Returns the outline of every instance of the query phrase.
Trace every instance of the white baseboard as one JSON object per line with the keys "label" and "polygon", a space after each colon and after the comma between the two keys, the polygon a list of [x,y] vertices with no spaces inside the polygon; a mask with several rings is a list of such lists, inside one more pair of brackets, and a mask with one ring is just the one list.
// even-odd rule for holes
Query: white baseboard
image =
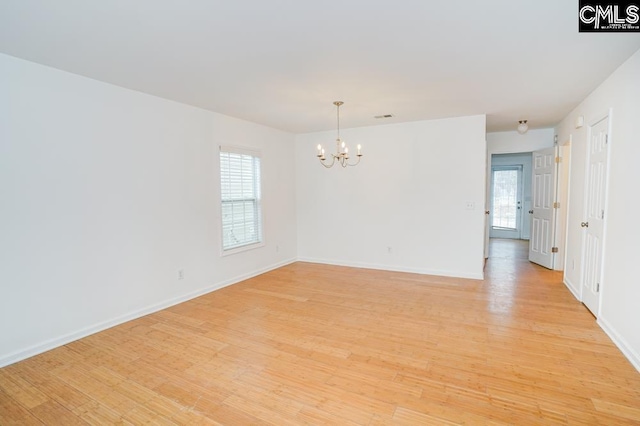
{"label": "white baseboard", "polygon": [[[601,317],[597,319],[597,323],[610,338],[618,348],[638,371],[640,372],[640,357],[626,341],[604,318]],[[581,301],[579,289],[575,287],[571,281],[565,277],[564,277],[563,281],[566,286],[578,301]]]}
{"label": "white baseboard", "polygon": [[359,268],[412,273],[460,278],[482,280],[484,277],[482,272],[476,274],[457,271],[436,270],[408,267],[400,267],[393,265],[374,264],[362,262],[353,262],[330,259],[326,259],[303,257],[299,257],[298,261],[304,262],[324,264],[339,266],[343,266]]}
{"label": "white baseboard", "polygon": [[297,260],[293,258],[228,279],[189,293],[128,313],[106,321],[104,321],[68,334],[54,338],[18,351],[0,357],[0,368],[20,361],[58,347],[118,325],[167,308],[186,301],[237,283],[292,263]]}
{"label": "white baseboard", "polygon": [[579,288],[577,287],[565,276],[563,279],[563,282],[573,295],[578,301],[581,301],[581,298]]}
{"label": "white baseboard", "polygon": [[609,337],[636,369],[640,373],[640,356],[628,343],[625,339],[621,337],[619,333],[603,318],[599,318],[597,321],[598,325],[602,328]]}

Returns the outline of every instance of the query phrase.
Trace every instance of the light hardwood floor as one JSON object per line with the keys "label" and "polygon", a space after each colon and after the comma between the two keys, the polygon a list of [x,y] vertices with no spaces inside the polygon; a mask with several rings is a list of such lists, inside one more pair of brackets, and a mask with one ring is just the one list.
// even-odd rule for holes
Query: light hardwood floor
{"label": "light hardwood floor", "polygon": [[525,245],[518,241],[494,240],[485,281],[480,281],[297,263],[96,334],[0,370],[0,425],[33,424],[67,425],[84,424],[333,424],[340,425],[417,424],[640,424],[640,376],[561,282],[561,274],[528,263]]}

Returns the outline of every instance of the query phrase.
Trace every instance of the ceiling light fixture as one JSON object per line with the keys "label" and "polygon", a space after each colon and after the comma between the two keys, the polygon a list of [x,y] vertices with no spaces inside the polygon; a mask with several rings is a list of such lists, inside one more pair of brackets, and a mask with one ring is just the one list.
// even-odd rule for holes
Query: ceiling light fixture
{"label": "ceiling light fixture", "polygon": [[528,127],[527,120],[519,120],[519,123],[517,127],[517,131],[521,134],[523,134],[527,132],[528,131]]}
{"label": "ceiling light fixture", "polygon": [[340,117],[339,108],[345,102],[339,101],[332,102],[337,108],[337,130],[336,149],[336,153],[331,155],[332,158],[330,163],[326,162],[325,151],[320,143],[317,147],[317,155],[322,165],[326,168],[331,168],[336,163],[344,167],[357,165],[360,161],[362,156],[361,149],[361,145],[357,145],[357,161],[353,163],[349,163],[349,149],[344,141],[340,139]]}

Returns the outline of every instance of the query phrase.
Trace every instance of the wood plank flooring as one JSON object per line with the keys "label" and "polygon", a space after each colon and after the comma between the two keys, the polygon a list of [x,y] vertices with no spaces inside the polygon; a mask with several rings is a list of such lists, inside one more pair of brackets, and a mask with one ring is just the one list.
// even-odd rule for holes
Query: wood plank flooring
{"label": "wood plank flooring", "polygon": [[561,274],[528,263],[524,243],[500,239],[492,243],[492,256],[487,265],[487,279],[482,281],[297,263],[91,336],[0,370],[0,425],[166,424],[285,425],[314,424],[356,425],[551,424],[640,424],[640,376],[561,282]]}

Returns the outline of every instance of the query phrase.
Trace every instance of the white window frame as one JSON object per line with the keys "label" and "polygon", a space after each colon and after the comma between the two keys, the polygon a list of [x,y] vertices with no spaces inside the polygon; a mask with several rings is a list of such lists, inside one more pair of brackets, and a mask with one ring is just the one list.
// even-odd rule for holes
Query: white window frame
{"label": "white window frame", "polygon": [[[520,236],[523,221],[522,216],[522,204],[521,202],[523,190],[523,165],[519,164],[512,165],[505,165],[493,166],[491,170],[491,216],[491,228],[495,231],[517,232]],[[515,226],[514,228],[492,225],[495,218],[495,171],[517,171],[516,196],[516,201]]]}
{"label": "white window frame", "polygon": [[[220,167],[220,204],[221,256],[225,256],[250,250],[264,246],[263,228],[262,197],[262,169],[261,152],[253,149],[235,146],[221,146],[219,148],[218,160]],[[255,198],[253,198],[257,206],[256,221],[255,225],[257,229],[257,241],[227,248],[225,246],[223,207],[226,201],[223,198],[224,189],[223,191],[224,180],[222,174],[223,173],[221,163],[223,153],[236,154],[252,157],[258,161],[258,177],[254,176],[252,184],[256,186],[254,189]],[[240,199],[235,201],[241,201]]]}

